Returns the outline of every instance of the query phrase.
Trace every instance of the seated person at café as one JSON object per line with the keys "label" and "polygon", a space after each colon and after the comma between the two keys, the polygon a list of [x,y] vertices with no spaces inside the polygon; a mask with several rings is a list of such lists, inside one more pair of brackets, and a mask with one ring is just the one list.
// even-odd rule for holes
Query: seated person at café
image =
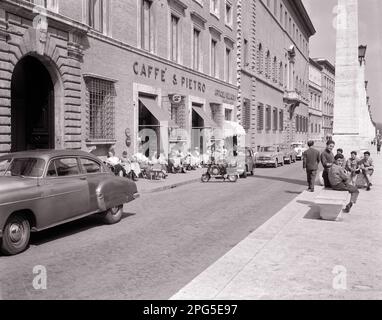
{"label": "seated person at caf\u00e9", "polygon": [[335,160],[334,164],[330,167],[328,175],[329,179],[333,190],[342,191],[348,191],[351,195],[351,199],[349,203],[344,210],[344,212],[350,212],[351,208],[356,202],[358,198],[359,192],[357,187],[351,185],[351,181],[350,176],[343,167],[344,160],[344,156],[341,154],[337,154],[334,159]]}
{"label": "seated person at caf\u00e9", "polygon": [[371,180],[371,176],[373,175],[374,171],[374,167],[372,158],[370,156],[370,152],[366,151],[364,154],[364,158],[359,161],[359,165],[361,172],[364,177],[366,181],[367,191],[370,191],[372,185]]}
{"label": "seated person at caf\u00e9", "polygon": [[109,150],[107,158],[105,161],[106,164],[110,166],[115,174],[116,175],[124,176],[126,175],[126,171],[125,170],[121,164],[121,160],[116,156],[115,155],[115,151],[113,150]]}

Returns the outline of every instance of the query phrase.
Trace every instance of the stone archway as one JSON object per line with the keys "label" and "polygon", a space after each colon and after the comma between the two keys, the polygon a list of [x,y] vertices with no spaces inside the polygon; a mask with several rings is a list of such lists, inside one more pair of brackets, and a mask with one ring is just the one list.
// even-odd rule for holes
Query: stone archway
{"label": "stone archway", "polygon": [[[7,29],[2,31],[0,22],[0,69],[3,73],[0,77],[0,154],[16,150],[40,147],[48,147],[60,149],[81,149],[83,141],[83,111],[81,107],[82,101],[82,49],[81,42],[86,33],[78,27],[67,31],[68,26],[63,24],[56,27],[50,27],[49,31],[29,27],[25,21],[25,27],[9,33]],[[26,133],[20,134],[16,137],[15,130],[19,130],[19,126],[26,128],[21,122],[13,119],[17,114],[13,107],[14,101],[19,96],[23,97],[23,93],[16,90],[16,94],[12,93],[13,81],[21,80],[20,71],[28,59],[30,69],[32,63],[43,77],[50,94],[50,103],[54,107],[48,108],[49,127],[48,141],[41,144],[33,143],[28,148],[28,142],[24,142]]]}
{"label": "stone archway", "polygon": [[11,130],[12,152],[39,149],[55,149],[55,112],[54,85],[51,77],[46,67],[36,58],[28,54],[18,62],[14,69],[11,82]]}

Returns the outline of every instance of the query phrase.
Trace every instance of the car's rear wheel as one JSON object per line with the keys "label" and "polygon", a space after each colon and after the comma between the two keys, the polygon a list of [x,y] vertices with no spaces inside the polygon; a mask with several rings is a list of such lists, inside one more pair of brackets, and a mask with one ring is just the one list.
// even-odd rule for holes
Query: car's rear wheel
{"label": "car's rear wheel", "polygon": [[3,236],[1,244],[1,252],[6,255],[15,255],[24,251],[27,247],[29,243],[30,237],[30,224],[28,220],[22,215],[14,215],[9,218],[6,224],[4,229]]}
{"label": "car's rear wheel", "polygon": [[201,180],[203,183],[207,183],[210,179],[212,177],[208,174],[203,174],[201,178]]}
{"label": "car's rear wheel", "polygon": [[119,206],[114,207],[107,210],[103,215],[103,219],[106,224],[115,224],[121,221],[123,212],[123,205],[119,205]]}

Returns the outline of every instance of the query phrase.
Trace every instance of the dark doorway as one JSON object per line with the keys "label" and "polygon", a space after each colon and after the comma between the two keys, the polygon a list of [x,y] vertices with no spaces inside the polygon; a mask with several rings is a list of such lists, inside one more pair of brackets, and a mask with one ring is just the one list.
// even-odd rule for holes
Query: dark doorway
{"label": "dark doorway", "polygon": [[12,152],[39,149],[54,149],[54,86],[50,75],[47,69],[38,59],[31,56],[26,56],[15,67],[12,78],[11,91],[12,98],[11,112]]}

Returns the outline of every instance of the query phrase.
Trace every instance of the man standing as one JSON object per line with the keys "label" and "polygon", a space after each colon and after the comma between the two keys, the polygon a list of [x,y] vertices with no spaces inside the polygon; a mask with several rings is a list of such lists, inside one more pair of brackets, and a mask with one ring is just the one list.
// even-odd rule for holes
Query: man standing
{"label": "man standing", "polygon": [[371,179],[372,174],[373,176],[374,171],[374,167],[372,158],[370,156],[370,152],[366,151],[364,154],[364,158],[360,160],[358,164],[365,179],[367,184],[367,191],[370,191],[370,187],[372,186]]}
{"label": "man standing", "polygon": [[332,186],[333,190],[342,191],[348,191],[351,195],[351,199],[349,203],[344,210],[344,212],[349,212],[352,207],[356,202],[359,194],[358,188],[350,184],[350,177],[343,168],[344,156],[342,155],[335,155],[335,162],[330,168],[328,174],[329,179]]}
{"label": "man standing", "polygon": [[330,140],[328,140],[326,146],[327,144],[327,146],[324,152],[322,152],[321,157],[321,162],[324,168],[323,175],[324,182],[325,188],[331,188],[331,186],[328,175],[329,170],[332,165],[333,165],[334,161],[334,155],[332,151],[334,149],[335,143],[334,141]]}
{"label": "man standing", "polygon": [[317,172],[318,168],[318,164],[320,163],[320,152],[317,150],[313,148],[314,144],[314,141],[308,141],[308,145],[309,149],[304,152],[303,155],[303,169],[306,169],[308,186],[309,186],[308,191],[310,192],[314,192],[315,182]]}

